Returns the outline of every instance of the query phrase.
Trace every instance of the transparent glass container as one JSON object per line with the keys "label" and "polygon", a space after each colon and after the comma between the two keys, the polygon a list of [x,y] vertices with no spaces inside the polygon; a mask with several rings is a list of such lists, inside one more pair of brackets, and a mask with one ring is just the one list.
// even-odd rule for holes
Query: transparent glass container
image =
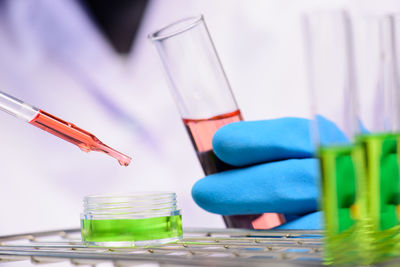
{"label": "transparent glass container", "polygon": [[90,246],[126,247],[139,246],[154,246],[177,241],[182,238],[182,219],[179,208],[177,209],[176,193],[154,192],[147,192],[145,193],[137,193],[126,195],[98,195],[86,196],[84,199],[84,210],[81,216],[81,234],[83,243]]}
{"label": "transparent glass container", "polygon": [[[205,174],[208,175],[236,168],[236,167],[222,161],[215,154],[212,147],[212,139],[216,131],[221,127],[227,124],[243,120],[241,112],[237,104],[227,77],[203,16],[185,18],[168,25],[149,35],[149,38],[155,46],[160,57],[170,89],[182,117],[183,122],[191,140]],[[264,229],[268,229],[281,225],[285,220],[283,215],[274,213],[266,213],[262,214],[253,214],[222,216],[227,228]]]}

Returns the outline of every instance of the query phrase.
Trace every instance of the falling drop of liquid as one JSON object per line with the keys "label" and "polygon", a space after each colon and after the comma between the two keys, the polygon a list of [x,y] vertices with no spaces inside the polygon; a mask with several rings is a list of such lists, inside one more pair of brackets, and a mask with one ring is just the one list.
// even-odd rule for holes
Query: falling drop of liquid
{"label": "falling drop of liquid", "polygon": [[118,160],[119,164],[122,166],[126,167],[130,164],[130,160],[129,162],[121,160]]}

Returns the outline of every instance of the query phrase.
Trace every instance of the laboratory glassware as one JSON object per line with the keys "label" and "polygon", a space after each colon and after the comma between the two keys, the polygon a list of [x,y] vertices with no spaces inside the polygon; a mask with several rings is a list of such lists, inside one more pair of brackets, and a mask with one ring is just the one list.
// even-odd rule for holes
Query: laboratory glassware
{"label": "laboratory glassware", "polygon": [[372,257],[368,261],[375,263],[385,260],[389,257],[398,256],[399,231],[400,227],[398,209],[400,202],[400,183],[398,150],[400,134],[399,127],[399,87],[396,83],[397,79],[396,64],[396,56],[398,48],[395,44],[395,16],[381,15],[369,15],[354,19],[355,45],[357,82],[360,92],[357,97],[357,104],[358,133],[355,140],[363,147],[365,162],[365,185],[367,197],[366,207],[371,244],[370,248]]}
{"label": "laboratory glassware", "polygon": [[362,231],[357,231],[362,223],[361,215],[365,213],[365,192],[363,185],[363,177],[364,165],[362,148],[354,142],[357,129],[356,106],[356,84],[351,20],[347,12],[343,10],[316,10],[304,15],[304,29],[307,67],[311,97],[313,118],[311,128],[313,139],[318,157],[321,177],[321,189],[322,193],[321,206],[324,212],[325,238],[325,255],[324,259],[327,264],[337,264],[359,262],[366,242],[362,238]]}
{"label": "laboratory glassware", "polygon": [[[180,20],[165,27],[148,36],[154,44],[159,54],[173,95],[202,167],[206,175],[231,169],[235,167],[225,163],[218,159],[212,149],[212,137],[217,130],[224,125],[243,120],[242,116],[235,99],[205,22],[203,16],[197,16]],[[275,213],[268,213],[264,214],[224,216],[224,220],[227,227],[236,228],[252,228],[267,229],[281,224],[284,220],[283,216]]]}
{"label": "laboratory glassware", "polygon": [[81,216],[81,234],[82,240],[86,245],[93,246],[100,246],[123,247],[142,246],[159,245],[177,241],[182,239],[182,219],[180,211],[177,207],[176,193],[162,192],[139,192],[125,195],[98,195],[86,196],[84,199],[84,210]]}
{"label": "laboratory glassware", "polygon": [[26,103],[12,96],[0,91],[0,110],[18,118],[54,135],[69,142],[78,146],[83,152],[97,151],[105,153],[118,160],[121,166],[129,166],[131,159],[129,156],[123,154],[104,144],[96,137],[92,134],[80,128],[69,122],[67,122],[51,114]]}

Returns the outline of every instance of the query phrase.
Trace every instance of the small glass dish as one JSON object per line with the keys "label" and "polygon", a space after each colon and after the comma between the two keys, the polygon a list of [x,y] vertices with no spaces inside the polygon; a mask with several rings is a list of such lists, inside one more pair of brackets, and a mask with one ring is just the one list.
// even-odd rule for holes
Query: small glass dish
{"label": "small glass dish", "polygon": [[177,241],[182,238],[182,218],[180,212],[177,208],[176,193],[154,192],[145,192],[126,195],[98,195],[86,196],[84,199],[84,210],[81,216],[81,234],[83,243],[88,246],[122,247],[145,246],[154,246]]}

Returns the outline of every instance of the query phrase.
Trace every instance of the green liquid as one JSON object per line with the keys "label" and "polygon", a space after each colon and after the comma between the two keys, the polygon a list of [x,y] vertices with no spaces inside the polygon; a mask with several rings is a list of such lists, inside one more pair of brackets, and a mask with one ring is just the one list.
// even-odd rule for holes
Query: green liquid
{"label": "green liquid", "polygon": [[181,215],[174,215],[176,216],[157,217],[141,219],[111,219],[103,220],[81,219],[81,230],[82,240],[85,242],[129,242],[153,240],[168,239],[182,236],[182,220]]}
{"label": "green liquid", "polygon": [[380,262],[390,257],[399,255],[399,245],[400,237],[398,233],[400,229],[399,222],[398,209],[400,202],[399,158],[398,151],[399,139],[400,135],[391,133],[383,133],[379,134],[370,134],[357,136],[356,141],[363,147],[365,155],[366,171],[365,179],[366,183],[368,224],[371,235],[372,249],[374,252],[374,257],[373,262]]}
{"label": "green liquid", "polygon": [[356,183],[357,185],[356,175],[360,175],[356,171],[356,163],[360,163],[362,160],[362,155],[359,146],[357,149],[353,146],[338,146],[334,147],[324,147],[320,148],[319,152],[322,181],[323,198],[322,203],[325,214],[326,226],[328,233],[337,234],[344,232],[354,226],[355,222],[355,211],[359,208],[355,206],[356,202]]}
{"label": "green liquid", "polygon": [[358,136],[356,140],[363,146],[366,156],[366,176],[368,195],[368,212],[371,218],[373,224],[374,230],[379,231],[385,230],[397,225],[399,221],[397,214],[397,207],[400,203],[400,192],[399,169],[397,149],[399,135],[391,134],[371,134]]}
{"label": "green liquid", "polygon": [[381,262],[391,257],[400,255],[400,222],[398,214],[400,201],[399,148],[399,134],[385,133],[381,134],[357,135],[355,145],[349,146],[323,147],[319,149],[323,192],[322,205],[324,211],[326,231],[325,254],[325,263],[330,264],[355,263],[362,264],[369,264]]}
{"label": "green liquid", "polygon": [[361,252],[365,249],[360,241],[362,237],[356,229],[361,228],[359,217],[364,213],[363,206],[365,199],[362,194],[363,190],[362,179],[359,178],[363,176],[363,152],[361,146],[346,146],[320,147],[319,152],[320,163],[322,182],[322,191],[323,195],[322,202],[322,206],[324,214],[326,232],[325,237],[325,251],[324,260],[326,264],[338,264],[360,262]]}

